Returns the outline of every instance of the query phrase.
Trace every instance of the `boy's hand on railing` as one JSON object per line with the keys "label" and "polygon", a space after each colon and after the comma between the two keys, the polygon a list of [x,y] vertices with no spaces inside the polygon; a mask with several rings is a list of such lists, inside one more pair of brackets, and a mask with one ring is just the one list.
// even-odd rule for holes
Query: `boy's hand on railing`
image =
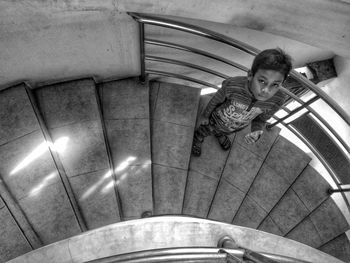
{"label": "boy's hand on railing", "polygon": [[244,139],[247,144],[251,144],[254,143],[259,140],[260,136],[264,133],[263,132],[262,130],[258,131],[255,131],[248,134],[244,137]]}

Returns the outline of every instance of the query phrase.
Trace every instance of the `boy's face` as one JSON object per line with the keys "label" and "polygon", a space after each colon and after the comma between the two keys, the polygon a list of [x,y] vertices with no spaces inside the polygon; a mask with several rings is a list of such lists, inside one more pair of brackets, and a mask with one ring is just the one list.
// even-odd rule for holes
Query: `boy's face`
{"label": "boy's face", "polygon": [[275,70],[270,70],[258,69],[254,76],[253,77],[250,71],[248,74],[249,85],[250,90],[253,94],[256,99],[262,101],[268,100],[270,98],[276,93],[281,86],[284,80],[284,75],[281,73]]}

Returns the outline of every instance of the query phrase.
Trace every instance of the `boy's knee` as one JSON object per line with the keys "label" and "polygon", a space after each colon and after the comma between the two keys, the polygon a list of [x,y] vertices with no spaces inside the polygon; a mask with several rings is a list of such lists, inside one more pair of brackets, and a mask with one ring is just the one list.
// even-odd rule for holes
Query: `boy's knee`
{"label": "boy's knee", "polygon": [[200,125],[198,129],[196,131],[197,134],[202,137],[205,137],[211,134],[211,130],[209,126],[210,125]]}

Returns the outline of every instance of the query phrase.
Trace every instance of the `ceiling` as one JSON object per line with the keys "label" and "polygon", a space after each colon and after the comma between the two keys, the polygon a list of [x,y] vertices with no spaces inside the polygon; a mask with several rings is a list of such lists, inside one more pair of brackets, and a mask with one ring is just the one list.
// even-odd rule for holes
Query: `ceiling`
{"label": "ceiling", "polygon": [[[103,1],[93,0],[23,1],[8,1],[0,0],[0,85],[4,87],[24,80],[35,86],[39,83],[94,75],[97,79],[120,78],[139,75],[139,46],[137,25],[125,11],[150,13],[169,16],[170,15],[195,24],[201,25],[242,41],[261,49],[278,46],[285,49],[293,56],[295,66],[303,65],[308,62],[336,56],[350,58],[350,6],[347,2],[326,0],[292,1],[270,1],[262,3],[257,0],[246,1],[230,0],[219,1],[185,0],[173,1],[168,0],[156,1],[116,0]],[[163,30],[150,30],[154,34],[164,34]],[[251,61],[238,57],[246,65]],[[213,49],[214,45],[202,43]],[[232,57],[237,58],[236,53],[232,51]]]}

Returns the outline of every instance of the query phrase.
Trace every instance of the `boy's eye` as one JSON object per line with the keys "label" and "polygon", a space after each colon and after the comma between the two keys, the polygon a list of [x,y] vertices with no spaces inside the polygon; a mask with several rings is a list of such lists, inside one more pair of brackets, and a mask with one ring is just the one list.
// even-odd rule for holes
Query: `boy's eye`
{"label": "boy's eye", "polygon": [[265,81],[261,79],[258,80],[258,81],[263,84],[265,83]]}

